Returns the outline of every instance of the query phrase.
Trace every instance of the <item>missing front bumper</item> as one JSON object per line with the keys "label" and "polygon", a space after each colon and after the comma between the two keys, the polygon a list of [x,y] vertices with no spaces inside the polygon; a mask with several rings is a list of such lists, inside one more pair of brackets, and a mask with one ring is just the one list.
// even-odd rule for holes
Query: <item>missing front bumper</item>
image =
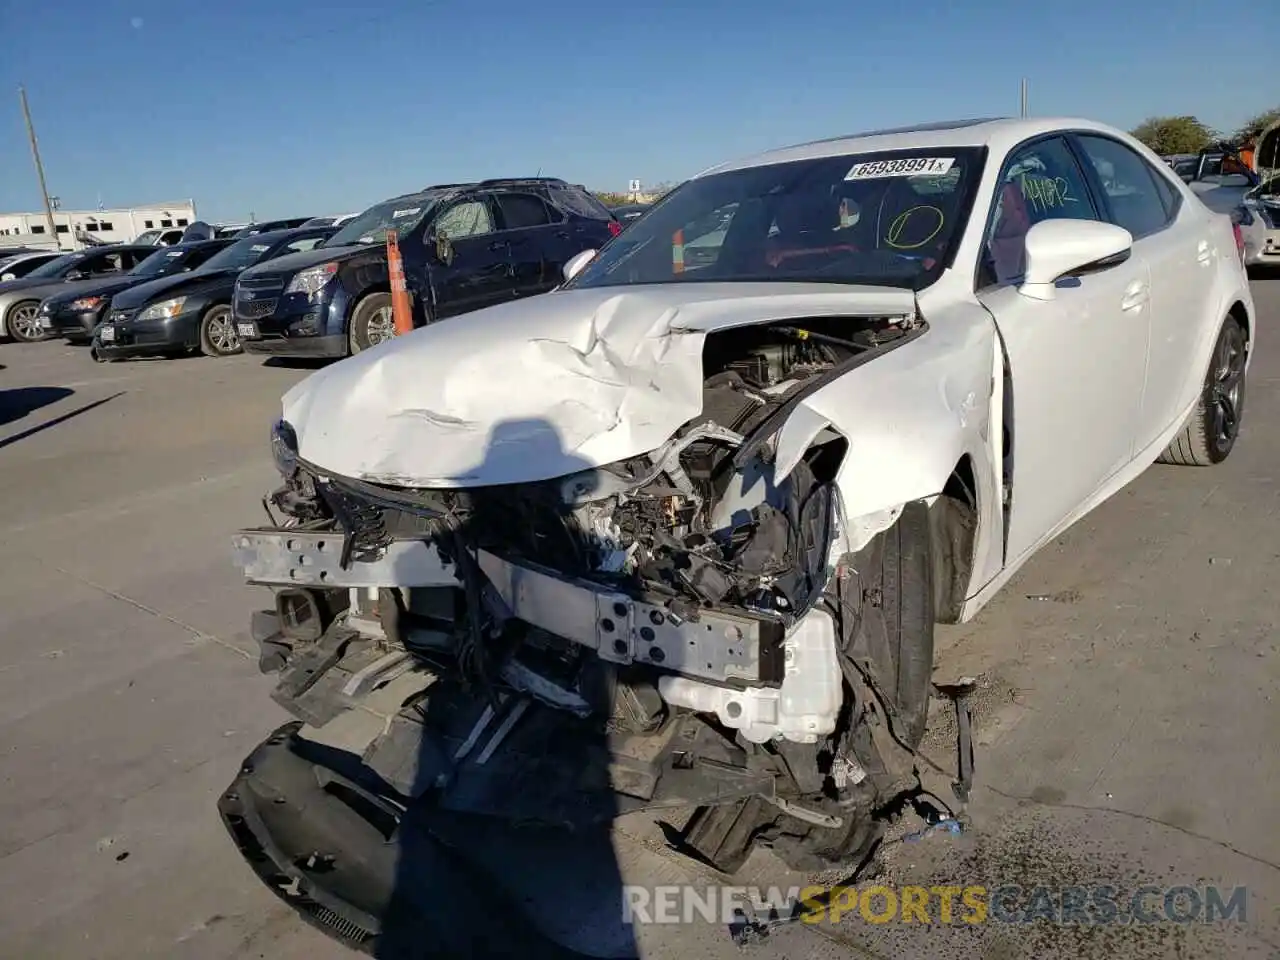
{"label": "missing front bumper", "polygon": [[[485,551],[478,551],[477,563],[510,615],[528,624],[593,650],[602,660],[619,665],[646,664],[657,669],[717,683],[780,685],[785,677],[785,628],[781,619],[719,609],[692,609],[683,617],[666,604],[642,600],[595,583],[565,577],[549,569],[511,562]],[[338,533],[318,533],[289,529],[255,528],[240,531],[234,538],[235,559],[248,581],[277,587],[364,590],[460,587],[454,564],[442,558],[435,545],[423,540],[392,540],[376,559],[341,564],[343,537]]]}

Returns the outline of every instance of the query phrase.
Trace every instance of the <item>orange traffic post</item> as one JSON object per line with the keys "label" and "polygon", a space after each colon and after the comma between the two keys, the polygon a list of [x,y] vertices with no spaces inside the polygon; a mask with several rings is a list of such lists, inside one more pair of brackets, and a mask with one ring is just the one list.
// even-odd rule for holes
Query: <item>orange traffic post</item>
{"label": "orange traffic post", "polygon": [[397,336],[411,332],[413,327],[411,303],[406,281],[402,256],[399,250],[396,230],[388,230],[387,235],[387,248],[389,277],[391,289],[392,309],[394,328]]}

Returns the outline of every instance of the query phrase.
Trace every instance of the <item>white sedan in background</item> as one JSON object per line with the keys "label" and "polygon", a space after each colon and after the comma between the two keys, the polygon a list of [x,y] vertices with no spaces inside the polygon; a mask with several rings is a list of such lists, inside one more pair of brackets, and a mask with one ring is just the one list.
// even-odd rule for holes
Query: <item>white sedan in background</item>
{"label": "white sedan in background", "polygon": [[[683,841],[730,872],[762,836],[799,868],[861,860],[879,836],[874,812],[919,788],[915,753],[928,711],[934,623],[968,620],[1039,549],[1156,462],[1206,466],[1226,459],[1237,439],[1256,324],[1238,227],[1206,207],[1160,158],[1125,133],[1084,119],[962,121],[818,141],[720,165],[688,180],[603,249],[573,258],[561,290],[418,329],[316,373],[286,393],[272,443],[284,484],[271,500],[287,517],[280,526],[240,531],[235,549],[248,580],[277,588],[288,607],[303,589],[333,597],[304,627],[254,625],[268,666],[285,671],[274,699],[316,725],[358,702],[354,680],[332,697],[314,671],[365,677],[373,651],[422,663],[421,698],[364,752],[380,777],[398,783],[380,756],[444,757],[418,778],[443,785],[439,803],[528,821],[589,807],[576,793],[610,789],[609,811],[680,802],[699,807]],[[390,740],[446,736],[422,725],[423,704],[446,694],[475,698],[473,718],[494,688],[540,703],[531,727],[518,709],[447,734],[474,747],[492,781],[472,778],[470,756]],[[612,786],[573,767],[601,762],[567,720],[593,713],[611,718]],[[278,849],[281,862],[254,868],[276,877],[310,849],[306,822],[243,850]],[[434,592],[468,599],[434,605],[429,652],[410,637],[415,608]],[[253,821],[244,799],[270,791],[238,782],[221,804],[230,825]],[[264,743],[259,759],[291,752],[306,729]],[[298,882],[331,891],[339,881],[309,875]],[[333,638],[363,637],[338,659]],[[337,862],[366,862],[360,851],[337,851]],[[400,595],[403,622],[386,619]],[[286,807],[314,810],[320,795]]]}

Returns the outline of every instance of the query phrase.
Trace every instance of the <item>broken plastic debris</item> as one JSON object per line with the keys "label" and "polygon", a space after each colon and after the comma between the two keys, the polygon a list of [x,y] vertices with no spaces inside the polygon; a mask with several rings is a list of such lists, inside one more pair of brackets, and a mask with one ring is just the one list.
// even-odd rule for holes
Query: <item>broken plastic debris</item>
{"label": "broken plastic debris", "polygon": [[1208,562],[1212,565],[1231,565],[1233,559],[1222,557],[1211,557]]}
{"label": "broken plastic debris", "polygon": [[1027,595],[1027,599],[1032,601],[1043,602],[1072,603],[1077,602],[1083,597],[1079,590],[1071,589],[1067,589],[1048,594],[1041,594]]}
{"label": "broken plastic debris", "polygon": [[905,835],[902,842],[917,842],[935,833],[944,831],[954,836],[960,835],[963,831],[963,827],[960,821],[954,818],[944,818],[936,823],[918,831]]}

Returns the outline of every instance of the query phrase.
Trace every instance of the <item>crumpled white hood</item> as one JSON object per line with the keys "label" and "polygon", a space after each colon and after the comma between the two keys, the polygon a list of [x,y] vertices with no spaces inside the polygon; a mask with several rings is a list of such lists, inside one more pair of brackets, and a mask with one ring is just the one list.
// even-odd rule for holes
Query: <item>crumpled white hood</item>
{"label": "crumpled white hood", "polygon": [[301,458],[332,474],[399,486],[459,487],[545,480],[649,452],[702,411],[702,345],[708,331],[767,321],[839,314],[900,315],[914,310],[914,294],[902,289],[800,284],[671,284],[658,286],[560,291],[517,301],[430,325],[316,372],[283,396],[283,416],[296,430]]}

